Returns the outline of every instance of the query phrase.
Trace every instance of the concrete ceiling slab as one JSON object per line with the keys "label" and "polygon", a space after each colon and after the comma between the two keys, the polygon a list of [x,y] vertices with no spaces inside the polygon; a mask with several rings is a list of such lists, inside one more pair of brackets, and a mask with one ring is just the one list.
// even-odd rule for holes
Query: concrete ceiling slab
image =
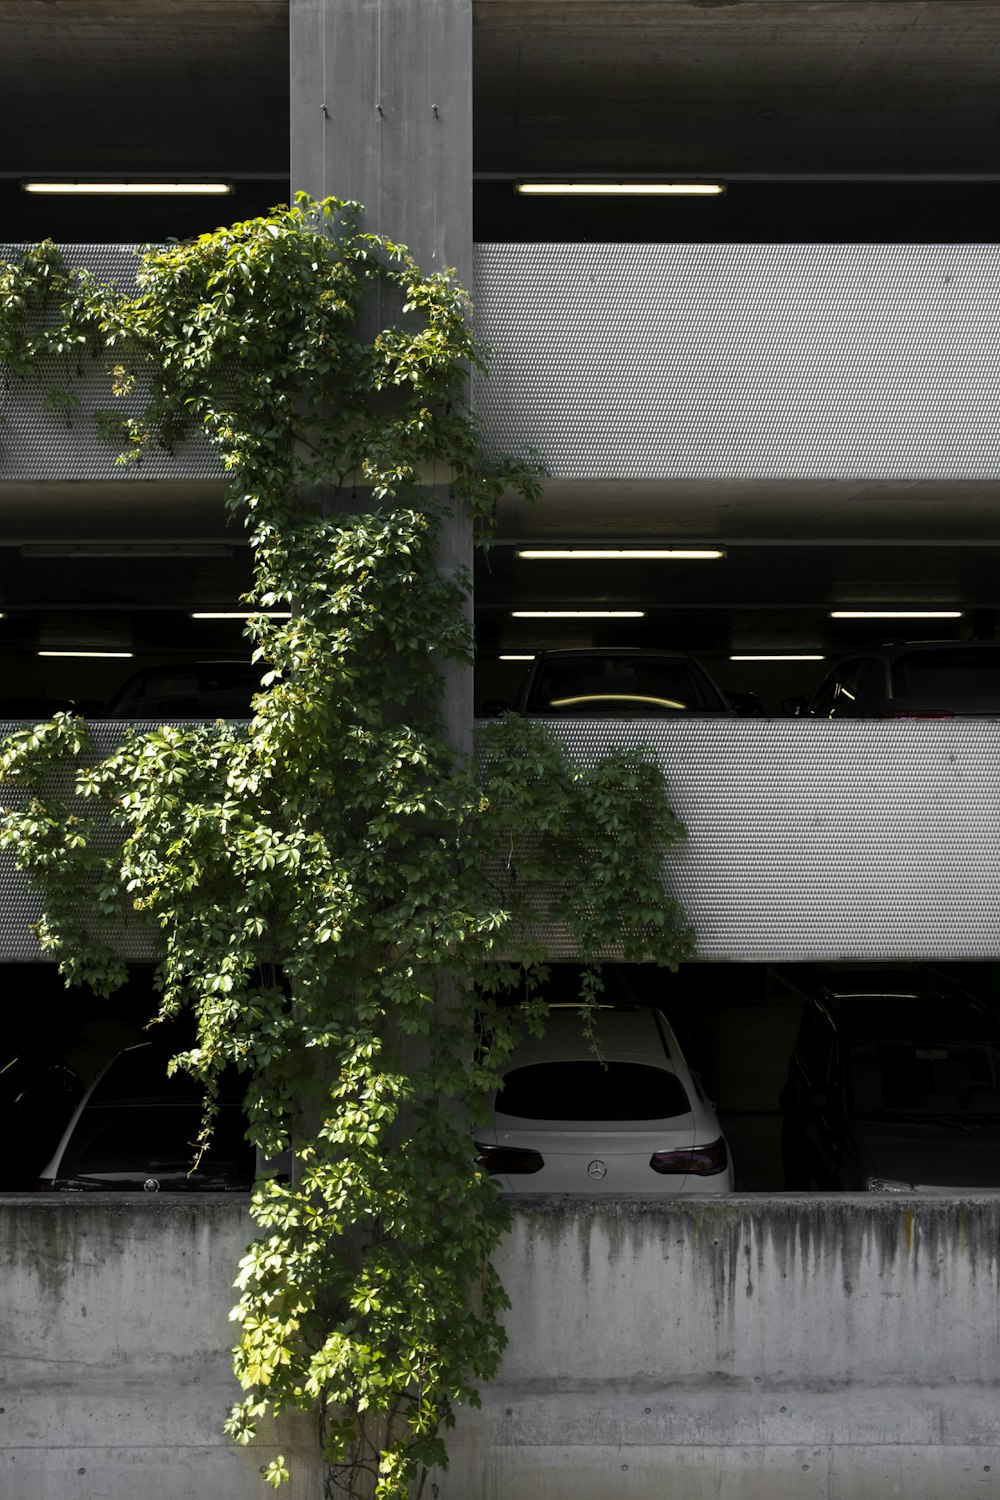
{"label": "concrete ceiling slab", "polygon": [[1000,47],[1000,8],[991,0],[475,0],[476,166],[481,172],[526,173],[550,171],[817,174],[997,173],[1000,168],[1000,121],[996,85]]}
{"label": "concrete ceiling slab", "polygon": [[288,0],[18,0],[0,0],[0,174],[151,172],[183,175],[249,172],[271,176],[288,173]]}

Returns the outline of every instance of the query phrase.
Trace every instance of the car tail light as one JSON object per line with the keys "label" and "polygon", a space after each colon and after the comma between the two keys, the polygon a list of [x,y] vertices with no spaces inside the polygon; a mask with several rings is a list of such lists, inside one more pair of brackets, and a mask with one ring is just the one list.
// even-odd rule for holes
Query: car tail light
{"label": "car tail light", "polygon": [[41,1179],[36,1182],[33,1190],[37,1192],[49,1192],[54,1191],[54,1183],[52,1179]]}
{"label": "car tail light", "polygon": [[529,1149],[480,1144],[476,1142],[477,1151],[476,1162],[491,1174],[523,1175],[537,1173],[544,1165],[543,1157],[537,1152]]}
{"label": "car tail light", "polygon": [[887,712],[881,716],[888,719],[927,720],[946,720],[955,716],[952,711],[940,710],[896,710]]}
{"label": "car tail light", "polygon": [[709,1146],[670,1150],[654,1153],[650,1160],[650,1166],[659,1174],[691,1174],[703,1176],[717,1175],[728,1168],[728,1153],[725,1140],[721,1138]]}

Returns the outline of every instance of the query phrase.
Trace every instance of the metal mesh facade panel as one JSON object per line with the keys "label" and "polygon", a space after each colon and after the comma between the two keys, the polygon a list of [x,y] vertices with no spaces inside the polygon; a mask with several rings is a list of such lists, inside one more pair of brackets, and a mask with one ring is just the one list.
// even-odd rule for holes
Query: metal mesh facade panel
{"label": "metal mesh facade panel", "polygon": [[573,478],[794,477],[990,478],[1000,474],[1000,388],[996,355],[1000,320],[1000,250],[997,246],[488,244],[476,247],[476,332],[492,350],[491,376],[477,381],[475,402],[491,443],[507,451],[534,448],[552,476]]}
{"label": "metal mesh facade panel", "polygon": [[[97,362],[85,351],[75,365],[52,356],[40,359],[31,377],[19,378],[0,372],[0,481],[221,479],[224,471],[216,451],[198,432],[168,450],[151,448],[136,465],[117,463],[119,447],[100,438],[95,428],[94,412],[109,408],[127,415],[138,409],[137,401],[111,397],[109,372],[117,360],[104,354]],[[60,247],[68,266],[89,268],[98,279],[128,293],[135,291],[138,247],[114,245],[75,245]],[[70,416],[45,409],[52,388],[67,388],[80,402]],[[0,246],[0,258],[8,257],[17,247]]]}
{"label": "metal mesh facade panel", "polygon": [[[476,330],[493,351],[491,376],[476,385],[476,403],[490,442],[508,451],[533,447],[553,476],[582,478],[785,477],[991,478],[1000,474],[1000,400],[996,357],[1000,302],[1000,250],[997,246],[489,244],[476,247]],[[65,378],[54,366],[26,382],[6,378],[2,389],[7,419],[0,427],[0,480],[207,478],[222,475],[216,454],[201,437],[146,456],[138,468],[115,464],[116,450],[96,437],[91,416],[107,399],[106,384],[86,373],[73,386],[82,403],[71,422],[43,408],[46,392]],[[135,274],[134,246],[69,246],[66,257],[127,288]]]}
{"label": "metal mesh facade panel", "polygon": [[[697,933],[699,957],[708,961],[771,961],[881,958],[988,959],[1000,956],[1000,724],[991,722],[673,721],[586,721],[557,727],[575,758],[588,765],[613,746],[645,746],[663,765],[672,802],[689,834],[665,865],[666,886],[682,903]],[[0,960],[31,960],[39,956],[28,926],[38,916],[38,904],[5,855],[0,865]],[[138,961],[153,955],[150,933],[138,923],[116,934],[122,953]],[[94,724],[95,749],[106,752],[120,735],[121,725]],[[552,958],[573,957],[563,934],[554,929],[547,934]]]}
{"label": "metal mesh facade panel", "polygon": [[[993,958],[1000,954],[1000,724],[976,722],[672,721],[637,723],[594,721],[554,726],[579,762],[589,765],[610,747],[643,745],[661,762],[672,804],[687,828],[687,840],[666,860],[665,884],[684,907],[696,932],[699,958],[716,961],[773,961],[896,958]],[[564,934],[554,929],[547,936],[551,957],[573,957]]]}
{"label": "metal mesh facade panel", "polygon": [[[16,869],[10,852],[3,850],[0,854],[0,962],[32,962],[42,957],[31,927],[41,915],[41,899]],[[151,722],[96,722],[89,725],[92,748],[89,754],[67,766],[66,771],[53,775],[46,788],[47,794],[70,803],[72,798],[75,774],[82,765],[96,762],[108,755],[120,741],[125,729],[150,730],[158,726]],[[137,962],[154,960],[158,955],[158,932],[148,923],[137,918],[125,920],[106,931],[107,938],[124,959]],[[114,847],[117,835],[110,824],[98,821],[95,839],[97,847],[107,851]],[[16,806],[20,803],[17,789],[4,786],[0,788],[0,803]],[[23,721],[0,722],[0,745],[14,731],[25,728]],[[100,818],[100,810],[86,802],[76,809],[83,815]]]}

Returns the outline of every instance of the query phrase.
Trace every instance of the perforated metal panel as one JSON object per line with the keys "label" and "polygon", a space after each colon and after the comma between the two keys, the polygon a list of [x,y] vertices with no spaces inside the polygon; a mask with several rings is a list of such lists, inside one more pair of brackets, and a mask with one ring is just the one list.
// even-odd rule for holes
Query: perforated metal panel
{"label": "perforated metal panel", "polygon": [[[0,854],[0,962],[31,962],[43,958],[31,929],[41,915],[41,899],[15,867],[11,853],[3,850]],[[152,722],[132,722],[127,725],[111,721],[90,723],[91,751],[65,770],[54,774],[47,786],[48,795],[71,803],[75,776],[80,767],[106,757],[120,741],[125,729],[150,730],[158,726]],[[158,956],[159,934],[150,924],[137,918],[129,918],[103,931],[112,945],[126,960],[138,962],[154,960]],[[84,802],[77,810],[96,819],[95,844],[101,850],[112,850],[117,839],[115,830],[98,816],[100,810]],[[2,786],[0,790],[0,803],[19,807],[21,795],[16,787]],[[10,733],[25,727],[23,721],[0,722],[0,745]]]}
{"label": "perforated metal panel", "polygon": [[[624,724],[604,720],[559,725],[557,731],[580,763],[590,764],[611,746],[645,746],[663,765],[672,804],[688,829],[687,839],[665,862],[665,885],[684,907],[696,932],[699,958],[720,961],[779,961],[848,958],[995,958],[1000,952],[1000,722],[674,721]],[[553,928],[547,935],[551,957],[573,957],[564,934]]]}
{"label": "perforated metal panel", "polygon": [[[672,803],[688,828],[687,840],[665,862],[665,885],[682,903],[696,931],[700,959],[770,961],[848,958],[994,958],[1000,956],[1000,722],[675,721],[589,721],[557,726],[576,760],[588,765],[613,746],[645,746],[663,765]],[[39,953],[28,928],[39,907],[6,855],[0,863],[0,960],[33,960]],[[136,923],[116,934],[122,953],[137,960],[151,957],[154,946],[147,929]],[[105,754],[120,734],[121,725],[93,725],[96,750]],[[551,957],[573,957],[563,932],[548,932]]]}
{"label": "perforated metal panel", "polygon": [[492,348],[491,375],[476,382],[475,402],[491,443],[507,451],[533,447],[555,477],[925,477],[984,478],[1000,474],[1000,389],[997,354],[1000,325],[1000,250],[997,246],[488,244],[476,247],[476,333]]}
{"label": "perforated metal panel", "polygon": [[[1000,474],[1000,392],[996,370],[1000,312],[1000,251],[996,246],[526,245],[502,244],[476,247],[476,331],[493,350],[491,377],[476,383],[476,404],[491,443],[508,451],[534,447],[554,477],[801,477],[990,478]],[[5,424],[0,425],[0,479],[215,477],[221,473],[216,454],[200,437],[145,457],[138,470],[115,464],[116,451],[96,438],[92,410],[107,403],[106,387],[84,369],[76,389],[82,404],[70,425],[42,405],[53,381],[44,367],[32,382],[4,381]],[[126,287],[135,272],[134,246],[70,246],[66,258]]]}
{"label": "perforated metal panel", "polygon": [[[19,378],[0,370],[0,482],[35,480],[134,480],[223,478],[223,469],[215,449],[197,432],[168,450],[153,448],[136,464],[118,464],[119,446],[99,439],[94,420],[95,411],[112,408],[127,415],[139,409],[138,399],[112,397],[110,371],[116,362],[113,354],[94,359],[85,351],[74,366],[56,357],[40,358],[31,377]],[[74,245],[60,247],[68,266],[89,268],[100,281],[117,286],[123,293],[134,291],[140,246]],[[70,415],[45,408],[52,389],[67,388],[80,402]],[[6,258],[19,247],[0,245],[0,258]]]}

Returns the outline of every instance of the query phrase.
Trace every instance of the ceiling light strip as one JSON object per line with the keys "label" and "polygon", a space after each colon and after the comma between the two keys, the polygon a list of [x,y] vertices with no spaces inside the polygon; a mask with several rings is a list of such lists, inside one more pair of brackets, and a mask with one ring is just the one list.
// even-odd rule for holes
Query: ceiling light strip
{"label": "ceiling light strip", "polygon": [[964,610],[925,610],[921,609],[881,610],[830,610],[830,619],[956,619],[963,617]]}
{"label": "ceiling light strip", "polygon": [[629,619],[645,618],[645,610],[623,610],[589,609],[578,610],[570,609],[544,609],[542,610],[515,610],[511,612],[512,618],[527,619],[544,619],[571,618],[588,619],[592,618]]}
{"label": "ceiling light strip", "polygon": [[554,180],[538,181],[519,181],[515,183],[515,191],[521,195],[532,196],[681,196],[718,197],[726,191],[722,182],[646,181],[633,179],[617,181],[581,180],[565,181]]}
{"label": "ceiling light strip", "polygon": [[88,180],[87,179],[58,181],[32,180],[21,182],[22,190],[34,195],[125,196],[226,196],[234,191],[230,182],[164,181]]}
{"label": "ceiling light strip", "polygon": [[517,555],[522,558],[532,560],[577,560],[582,561],[595,560],[628,561],[671,560],[713,560],[725,558],[725,551],[718,549],[590,548],[519,548]]}

